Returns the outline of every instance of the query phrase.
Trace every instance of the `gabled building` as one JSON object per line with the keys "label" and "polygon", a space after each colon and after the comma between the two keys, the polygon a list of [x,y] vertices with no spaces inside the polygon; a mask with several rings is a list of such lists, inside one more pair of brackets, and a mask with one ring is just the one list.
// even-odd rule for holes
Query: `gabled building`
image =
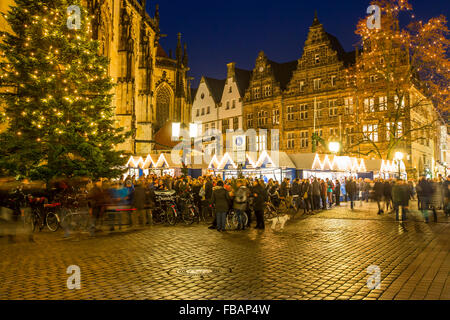
{"label": "gabled building", "polygon": [[[233,148],[232,138],[235,132],[243,129],[243,99],[251,77],[251,72],[247,70],[236,68],[235,62],[227,64],[227,77],[224,81],[206,77],[202,77],[192,107],[192,122],[202,124],[202,132],[205,137],[222,135],[222,146],[224,149],[228,147]],[[218,146],[212,142],[204,144],[209,153],[213,154],[217,152],[221,154],[224,150],[217,150]],[[227,133],[230,134],[230,141],[227,141]]]}

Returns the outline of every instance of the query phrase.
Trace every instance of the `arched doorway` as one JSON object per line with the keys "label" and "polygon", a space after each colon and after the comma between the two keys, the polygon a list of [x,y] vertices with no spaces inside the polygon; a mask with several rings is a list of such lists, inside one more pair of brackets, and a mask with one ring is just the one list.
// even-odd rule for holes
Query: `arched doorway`
{"label": "arched doorway", "polygon": [[163,85],[157,90],[156,99],[156,118],[155,129],[158,130],[164,126],[170,117],[170,109],[172,101],[172,91],[167,85]]}

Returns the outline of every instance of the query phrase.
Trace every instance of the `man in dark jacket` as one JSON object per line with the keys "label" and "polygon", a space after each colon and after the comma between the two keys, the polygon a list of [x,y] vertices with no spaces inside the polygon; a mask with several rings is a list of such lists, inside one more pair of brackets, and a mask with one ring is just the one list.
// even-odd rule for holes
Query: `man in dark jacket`
{"label": "man in dark jacket", "polygon": [[320,210],[320,182],[316,179],[318,178],[314,178],[314,179],[311,186],[313,199],[313,210]]}
{"label": "man in dark jacket", "polygon": [[429,221],[428,212],[429,206],[430,208],[431,199],[433,192],[433,191],[432,187],[430,183],[425,177],[421,177],[421,178],[417,186],[417,193],[418,197],[420,200],[420,209],[426,222],[428,223]]}
{"label": "man in dark jacket", "polygon": [[389,212],[389,209],[393,209],[392,202],[392,185],[389,180],[386,180],[384,183],[383,190],[384,194],[385,206],[386,212]]}
{"label": "man in dark jacket", "polygon": [[139,220],[143,226],[144,225],[146,224],[146,214],[147,196],[146,191],[142,183],[138,183],[135,187],[134,192],[132,198],[132,205],[136,210],[135,212],[131,212],[132,218],[132,224],[133,228],[136,228]]}
{"label": "man in dark jacket", "polygon": [[226,215],[230,208],[230,204],[231,200],[228,191],[224,188],[224,184],[222,180],[219,180],[216,187],[213,189],[211,201],[214,206],[216,214],[217,228],[219,232],[225,231]]}
{"label": "man in dark jacket", "polygon": [[384,186],[383,182],[379,179],[377,179],[375,183],[373,188],[374,194],[374,199],[377,203],[378,209],[378,213],[379,215],[383,213],[385,213],[384,212],[381,207],[381,202],[383,198],[384,192]]}
{"label": "man in dark jacket", "polygon": [[322,202],[322,208],[323,210],[327,210],[327,185],[324,180],[321,180],[320,185],[320,195]]}
{"label": "man in dark jacket", "polygon": [[336,182],[334,192],[336,204],[336,206],[340,206],[341,189],[341,185],[339,180],[336,180]]}
{"label": "man in dark jacket", "polygon": [[255,180],[254,183],[253,187],[251,191],[254,197],[254,210],[257,223],[255,228],[258,229],[265,229],[264,218],[264,206],[267,200],[267,193],[265,189],[261,186],[257,180]]}
{"label": "man in dark jacket", "polygon": [[356,183],[353,178],[349,178],[345,186],[346,192],[347,196],[348,195],[351,205],[351,208],[353,211],[355,198],[356,197],[357,187]]}
{"label": "man in dark jacket", "polygon": [[393,201],[394,209],[396,213],[396,221],[400,221],[399,213],[400,211],[400,207],[402,207],[402,216],[401,221],[405,221],[407,218],[406,214],[409,206],[409,192],[407,184],[405,184],[403,180],[400,179],[393,185],[392,190],[392,197]]}

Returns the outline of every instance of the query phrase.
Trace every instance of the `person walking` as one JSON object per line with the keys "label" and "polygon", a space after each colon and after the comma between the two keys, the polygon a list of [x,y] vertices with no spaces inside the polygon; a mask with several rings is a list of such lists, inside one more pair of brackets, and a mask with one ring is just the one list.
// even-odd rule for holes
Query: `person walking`
{"label": "person walking", "polygon": [[443,192],[441,188],[442,187],[440,183],[439,183],[436,178],[434,181],[430,181],[431,186],[432,188],[432,192],[430,204],[433,213],[434,221],[434,222],[438,222],[437,215],[437,211],[442,205],[442,194]]}
{"label": "person walking", "polygon": [[146,214],[147,196],[146,191],[142,183],[143,182],[138,182],[135,186],[134,191],[132,195],[132,207],[137,210],[132,213],[132,227],[135,231],[137,229],[137,225],[140,224],[145,227],[146,223]]}
{"label": "person walking", "polygon": [[383,211],[381,204],[383,198],[384,192],[384,185],[381,179],[376,179],[375,182],[373,189],[374,195],[374,199],[377,203],[378,209],[378,215],[382,214],[384,213],[384,209]]}
{"label": "person walking", "polygon": [[217,231],[221,232],[225,231],[226,215],[230,208],[230,202],[231,200],[228,191],[225,190],[223,181],[219,180],[216,187],[213,189],[211,201],[214,207],[216,215],[216,219]]}
{"label": "person walking", "polygon": [[384,181],[383,192],[385,203],[385,209],[387,213],[391,212],[388,210],[392,209],[391,210],[393,209],[392,200],[392,185],[389,180]]}
{"label": "person walking", "polygon": [[[405,221],[407,220],[407,212],[409,205],[409,194],[408,187],[404,182],[403,180],[399,179],[398,179],[396,183],[393,185],[392,190],[392,197],[394,209],[396,213],[396,221]],[[402,210],[401,220],[400,219],[400,206]]]}
{"label": "person walking", "polygon": [[424,218],[425,222],[427,223],[429,222],[428,211],[430,206],[431,198],[433,191],[432,187],[430,183],[425,177],[421,177],[421,178],[416,188],[417,190],[418,197],[420,198],[420,205],[421,205],[420,209]]}
{"label": "person walking", "polygon": [[450,215],[450,174],[447,178],[447,179],[444,183],[443,181],[444,197],[444,210],[446,217],[449,217]]}
{"label": "person walking", "polygon": [[314,179],[312,183],[312,193],[313,199],[312,204],[313,202],[313,207],[312,209],[313,211],[320,210],[320,184],[316,177]]}

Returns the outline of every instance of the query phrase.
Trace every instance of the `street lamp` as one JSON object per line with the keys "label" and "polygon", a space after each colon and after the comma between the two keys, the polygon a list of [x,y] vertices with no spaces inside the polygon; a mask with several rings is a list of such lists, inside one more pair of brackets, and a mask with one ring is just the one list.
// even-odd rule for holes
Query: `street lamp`
{"label": "street lamp", "polygon": [[401,177],[401,161],[403,160],[404,156],[405,155],[401,152],[396,152],[394,158],[397,161],[398,165],[398,174],[400,180]]}
{"label": "street lamp", "polygon": [[340,146],[339,142],[330,142],[328,147],[329,147],[330,152],[331,152],[335,154],[337,154],[340,150]]}

